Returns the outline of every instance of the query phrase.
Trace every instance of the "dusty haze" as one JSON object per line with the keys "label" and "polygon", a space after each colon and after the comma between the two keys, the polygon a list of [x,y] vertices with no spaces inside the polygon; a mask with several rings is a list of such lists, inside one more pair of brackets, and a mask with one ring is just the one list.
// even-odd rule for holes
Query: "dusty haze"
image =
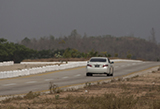
{"label": "dusty haze", "polygon": [[20,41],[26,37],[31,38],[40,38],[40,37],[52,35],[56,37],[61,37],[65,35],[69,35],[72,30],[75,29],[83,36],[85,32],[89,36],[107,35],[108,34],[115,36],[128,36],[128,35],[147,39],[151,35],[150,32],[153,27],[156,33],[156,38],[159,43],[160,41],[160,23],[159,25],[160,19],[160,0],[0,0],[0,38],[5,38],[12,42],[16,42]]}

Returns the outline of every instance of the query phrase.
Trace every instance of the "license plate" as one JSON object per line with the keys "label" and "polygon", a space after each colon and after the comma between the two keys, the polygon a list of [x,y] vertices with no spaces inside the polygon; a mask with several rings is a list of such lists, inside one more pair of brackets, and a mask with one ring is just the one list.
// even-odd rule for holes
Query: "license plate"
{"label": "license plate", "polygon": [[99,67],[99,65],[95,65],[95,67]]}

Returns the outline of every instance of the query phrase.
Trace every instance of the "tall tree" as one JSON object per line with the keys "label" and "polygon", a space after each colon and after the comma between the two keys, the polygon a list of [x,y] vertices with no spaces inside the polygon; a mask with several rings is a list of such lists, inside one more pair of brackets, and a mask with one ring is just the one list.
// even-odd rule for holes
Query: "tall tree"
{"label": "tall tree", "polygon": [[25,37],[21,42],[22,44],[26,46],[30,44],[31,40],[27,37]]}
{"label": "tall tree", "polygon": [[155,43],[156,44],[155,31],[153,27],[151,30],[151,42]]}

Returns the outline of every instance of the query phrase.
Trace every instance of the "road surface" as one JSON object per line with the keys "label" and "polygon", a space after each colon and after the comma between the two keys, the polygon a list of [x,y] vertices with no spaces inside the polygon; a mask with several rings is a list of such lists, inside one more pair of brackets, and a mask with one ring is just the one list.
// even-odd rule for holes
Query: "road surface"
{"label": "road surface", "polygon": [[[49,88],[49,82],[52,82],[60,87],[63,86],[89,82],[94,81],[103,80],[108,78],[112,78],[111,76],[101,75],[94,75],[91,77],[86,77],[86,71],[85,67],[78,67],[80,68],[76,68],[59,71],[49,72],[41,74],[27,76],[14,78],[8,79],[4,79],[0,80],[0,96],[5,95],[11,95],[28,93],[30,91],[37,91],[48,90]],[[113,77],[116,77],[139,71],[151,67],[160,65],[160,62],[129,62],[125,61],[127,62],[118,62],[114,64],[114,68],[115,68]]]}

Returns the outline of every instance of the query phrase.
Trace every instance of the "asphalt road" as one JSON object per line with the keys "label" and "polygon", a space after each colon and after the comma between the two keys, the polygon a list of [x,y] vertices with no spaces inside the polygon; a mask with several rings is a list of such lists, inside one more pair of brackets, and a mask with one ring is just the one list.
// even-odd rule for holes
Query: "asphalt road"
{"label": "asphalt road", "polygon": [[[22,77],[8,79],[4,79],[0,80],[0,95],[7,95],[22,94],[27,93],[30,91],[37,91],[48,90],[49,88],[49,82],[52,82],[60,87],[61,86],[72,85],[76,84],[89,82],[94,81],[103,80],[108,78],[112,78],[111,76],[101,75],[94,75],[91,77],[86,77],[86,72],[85,67],[78,67],[80,68],[76,68],[59,71],[49,72],[41,74],[33,75]],[[151,67],[160,65],[160,62],[118,62],[114,64],[114,73],[113,77],[115,77],[125,75],[130,73],[139,71]]]}

